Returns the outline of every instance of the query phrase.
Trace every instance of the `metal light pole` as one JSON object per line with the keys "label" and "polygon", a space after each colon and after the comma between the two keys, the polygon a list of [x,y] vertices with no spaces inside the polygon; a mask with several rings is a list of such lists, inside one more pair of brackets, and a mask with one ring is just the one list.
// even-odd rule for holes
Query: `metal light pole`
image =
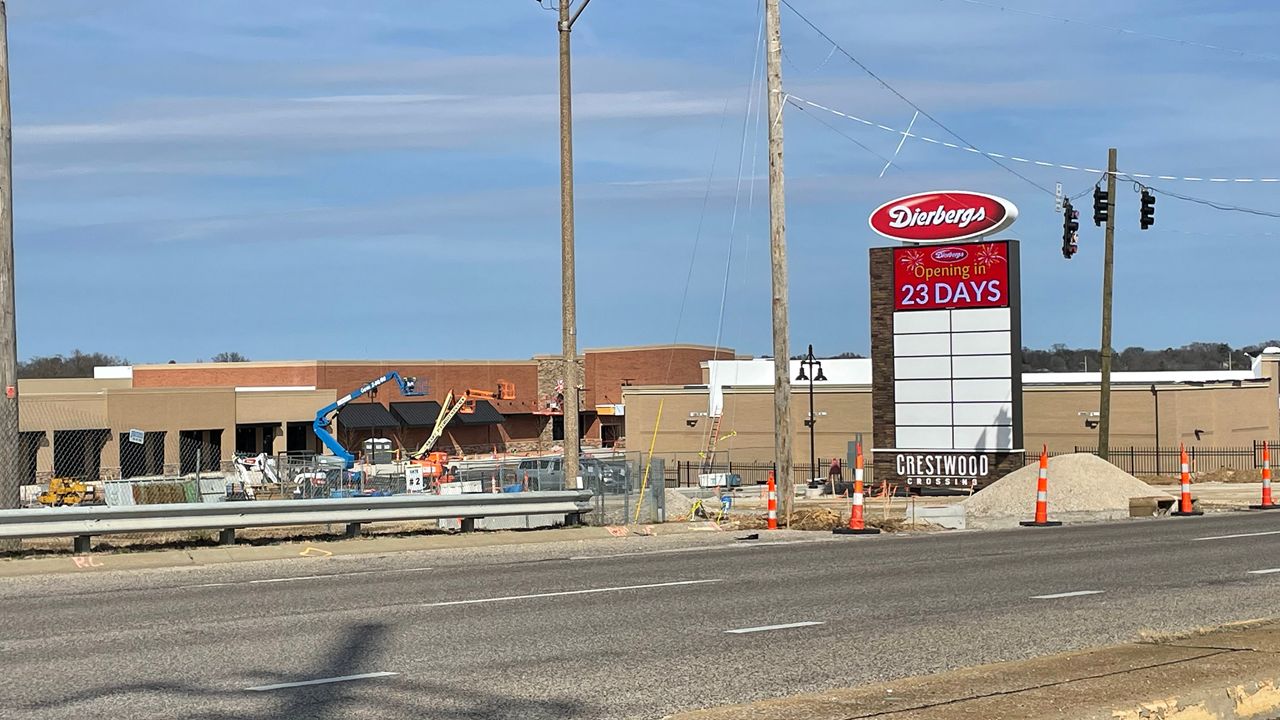
{"label": "metal light pole", "polygon": [[[806,356],[799,361],[800,369],[796,379],[801,381],[808,380],[809,415],[805,423],[809,430],[810,460],[811,473],[817,474],[815,443],[815,428],[816,418],[814,404],[814,381],[827,381],[820,362],[815,358],[812,345],[810,343]],[[835,490],[833,483],[833,495]]]}
{"label": "metal light pole", "polygon": [[577,369],[574,204],[570,51],[571,28],[591,0],[583,0],[575,12],[572,8],[572,0],[560,0],[558,9],[560,118],[562,233],[562,332],[563,376],[565,404],[563,411],[564,443],[564,469],[566,485],[575,484],[579,475],[580,403],[576,390],[579,386]]}

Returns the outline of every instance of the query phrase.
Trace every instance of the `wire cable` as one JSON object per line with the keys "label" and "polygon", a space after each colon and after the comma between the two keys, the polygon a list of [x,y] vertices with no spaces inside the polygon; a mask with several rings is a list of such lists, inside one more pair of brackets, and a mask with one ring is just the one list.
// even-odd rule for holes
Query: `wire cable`
{"label": "wire cable", "polygon": [[1125,176],[1121,173],[1117,173],[1118,178],[1123,176],[1152,191],[1178,199],[1206,206],[1220,211],[1235,212],[1273,218],[1280,218],[1280,212],[1266,210],[1262,210],[1227,204],[1212,200],[1190,196],[1159,188],[1144,183],[1140,183],[1131,176]]}
{"label": "wire cable", "polygon": [[[974,145],[900,92],[881,77],[847,51],[798,10],[787,0],[779,1],[815,32],[833,46],[842,54],[885,88],[949,134],[966,145],[977,149]],[[996,165],[1049,195],[1056,195],[1052,191],[987,154],[977,151]]]}
{"label": "wire cable", "polygon": [[[908,132],[850,114],[789,93],[788,100],[794,105],[799,103],[872,127],[898,135],[902,135],[933,144],[1015,162],[1074,171],[1106,174],[1105,170],[1087,167],[1026,158],[1010,154],[984,151],[972,146],[962,145],[914,133]],[[1259,178],[1186,176],[1117,171],[1117,176],[1122,175],[1138,179],[1149,179],[1192,182],[1225,183],[1254,183],[1269,184],[1280,183],[1280,177],[1263,177]]]}

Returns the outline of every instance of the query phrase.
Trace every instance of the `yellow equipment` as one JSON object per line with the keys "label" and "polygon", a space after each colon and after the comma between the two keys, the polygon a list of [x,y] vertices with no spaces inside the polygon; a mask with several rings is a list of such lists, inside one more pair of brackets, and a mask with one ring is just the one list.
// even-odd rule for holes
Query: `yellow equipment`
{"label": "yellow equipment", "polygon": [[95,487],[78,480],[56,477],[51,479],[49,489],[39,495],[37,499],[41,505],[50,506],[59,506],[76,505],[86,501],[96,500]]}

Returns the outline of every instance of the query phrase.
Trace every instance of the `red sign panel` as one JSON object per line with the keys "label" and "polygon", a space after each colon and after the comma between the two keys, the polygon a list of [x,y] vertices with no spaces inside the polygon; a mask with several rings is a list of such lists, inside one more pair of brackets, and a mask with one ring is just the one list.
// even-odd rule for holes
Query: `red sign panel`
{"label": "red sign panel", "polygon": [[1017,217],[1017,208],[1007,200],[986,194],[963,191],[934,191],[900,198],[886,203],[875,210],[869,218],[869,224],[876,233],[892,239],[913,243],[946,243],[986,236],[1007,228]]}
{"label": "red sign panel", "polygon": [[894,310],[919,310],[973,308],[996,308],[1009,306],[1009,247],[1005,241],[920,247],[893,248],[895,291]]}

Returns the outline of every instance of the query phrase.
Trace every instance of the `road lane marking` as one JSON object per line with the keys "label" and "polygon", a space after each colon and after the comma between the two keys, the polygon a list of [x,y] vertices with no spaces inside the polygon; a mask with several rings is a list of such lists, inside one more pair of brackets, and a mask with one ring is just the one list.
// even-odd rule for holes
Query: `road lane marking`
{"label": "road lane marking", "polygon": [[365,679],[394,676],[400,674],[395,672],[374,672],[361,674],[326,678],[304,681],[293,682],[251,687],[245,689],[248,691],[267,691],[298,687],[343,682]]}
{"label": "road lane marking", "polygon": [[1193,541],[1202,541],[1226,539],[1254,537],[1280,534],[1280,530],[1275,531],[1268,531],[1260,532],[1225,535],[1194,538]]}
{"label": "road lane marking", "polygon": [[1101,594],[1105,592],[1100,590],[1084,590],[1080,591],[1074,591],[1061,593],[1031,596],[1031,599],[1053,599],[1073,597]]}
{"label": "road lane marking", "polygon": [[715,545],[711,546],[678,548],[592,555],[569,556],[568,560],[573,561],[635,557],[689,553],[733,550],[756,549],[769,547],[820,543],[843,542],[844,538],[818,538],[812,539],[777,541],[768,541],[750,544]]}
{"label": "road lane marking", "polygon": [[722,582],[723,578],[696,580],[680,581],[599,588],[569,591],[563,591],[522,595],[427,603],[420,605],[420,607],[440,607],[489,603],[529,599],[591,594],[631,590],[695,585]]}
{"label": "road lane marking", "polygon": [[219,582],[176,586],[176,589],[183,589],[221,587],[258,584],[266,584],[305,580],[336,578],[374,574],[383,574],[427,571],[433,569],[428,567],[415,568],[357,571],[306,576],[297,576],[248,580],[242,581]]}
{"label": "road lane marking", "polygon": [[801,621],[801,622],[764,626],[735,629],[725,631],[726,634],[744,634],[761,632],[784,629],[822,625],[826,623],[818,621]]}
{"label": "road lane marking", "polygon": [[1263,569],[1247,571],[1250,574],[1264,575],[1265,574],[1280,573],[1280,568],[1272,568],[1268,569]]}

